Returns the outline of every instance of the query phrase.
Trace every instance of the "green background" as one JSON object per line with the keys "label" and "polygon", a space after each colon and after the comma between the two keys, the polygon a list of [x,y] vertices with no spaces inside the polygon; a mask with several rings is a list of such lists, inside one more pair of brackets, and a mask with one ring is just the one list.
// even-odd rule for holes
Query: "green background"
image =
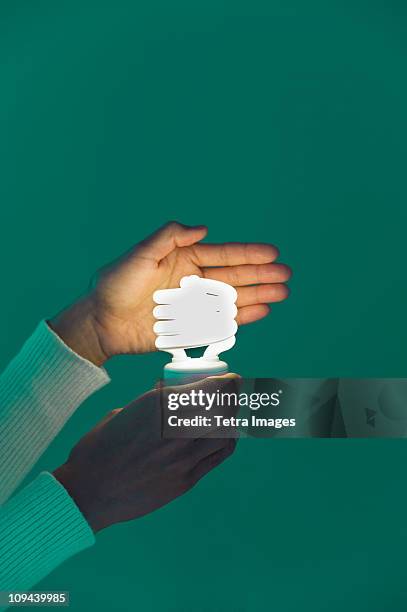
{"label": "green background", "polygon": [[[1,234],[0,367],[4,367],[40,318],[53,314],[85,289],[92,272],[169,219],[209,225],[209,240],[271,241],[280,247],[282,260],[294,268],[291,299],[276,306],[268,319],[241,330],[229,359],[232,369],[246,376],[405,376],[407,348],[405,272],[407,113],[406,58],[406,4],[397,0],[308,1],[298,0],[100,1],[2,0],[0,11],[0,212]],[[37,588],[70,590],[73,610],[141,610],[145,612],[237,612],[318,610],[405,610],[407,566],[406,443],[398,440],[243,440],[233,458],[180,500],[141,520],[113,527],[98,536],[96,546],[62,565]],[[78,411],[34,469],[51,469],[61,463],[76,440],[108,411],[127,402],[154,384],[166,359],[162,354],[116,358],[108,367],[113,382]]]}

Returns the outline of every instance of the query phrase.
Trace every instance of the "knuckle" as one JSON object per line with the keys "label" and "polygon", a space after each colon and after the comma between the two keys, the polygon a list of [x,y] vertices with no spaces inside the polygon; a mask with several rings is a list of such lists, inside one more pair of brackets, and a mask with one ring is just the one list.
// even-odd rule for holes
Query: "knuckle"
{"label": "knuckle", "polygon": [[236,266],[237,267],[232,267],[230,268],[231,284],[234,285],[238,285],[239,283],[240,275],[240,271],[238,267]]}
{"label": "knuckle", "polygon": [[225,244],[222,244],[220,248],[220,254],[222,265],[227,266],[229,262],[229,260],[227,248]]}
{"label": "knuckle", "polygon": [[174,220],[170,220],[172,221],[167,222],[165,226],[166,228],[172,232],[173,232],[180,228],[181,227],[180,223]]}

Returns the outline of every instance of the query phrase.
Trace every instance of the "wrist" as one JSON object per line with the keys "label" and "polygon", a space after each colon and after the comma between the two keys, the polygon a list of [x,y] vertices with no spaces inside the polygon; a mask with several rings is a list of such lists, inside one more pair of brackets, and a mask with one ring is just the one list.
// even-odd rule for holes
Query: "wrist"
{"label": "wrist", "polygon": [[47,322],[51,328],[63,341],[68,346],[79,355],[99,367],[105,363],[109,357],[104,351],[98,335],[93,313],[93,309],[90,298],[83,298],[58,314]]}
{"label": "wrist", "polygon": [[74,472],[68,462],[59,467],[52,473],[55,479],[62,485],[74,502],[95,534],[105,526],[98,517],[99,513],[95,505],[95,501],[96,495],[91,500],[91,494],[86,483],[81,483],[81,479],[76,477]]}

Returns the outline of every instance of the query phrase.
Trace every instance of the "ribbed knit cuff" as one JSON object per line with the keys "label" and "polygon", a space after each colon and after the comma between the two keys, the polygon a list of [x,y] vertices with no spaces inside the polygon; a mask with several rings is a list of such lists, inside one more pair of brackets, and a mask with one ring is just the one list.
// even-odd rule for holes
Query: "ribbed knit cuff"
{"label": "ribbed knit cuff", "polygon": [[96,366],[75,353],[42,321],[20,351],[0,377],[0,504],[5,501],[79,405],[94,392],[109,382],[109,378],[105,370]]}
{"label": "ribbed knit cuff", "polygon": [[4,506],[0,510],[0,590],[7,591],[28,589],[39,581],[66,559],[93,544],[95,540],[93,532],[78,508],[64,488],[51,474],[43,472],[31,483],[25,487]]}

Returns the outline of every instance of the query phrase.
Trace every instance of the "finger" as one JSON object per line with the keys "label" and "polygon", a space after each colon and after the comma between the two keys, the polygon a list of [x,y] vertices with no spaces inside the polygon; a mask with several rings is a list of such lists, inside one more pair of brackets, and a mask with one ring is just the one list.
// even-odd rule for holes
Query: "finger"
{"label": "finger", "polygon": [[[237,411],[238,395],[240,383],[240,377],[235,374],[228,374],[221,376],[215,376],[183,385],[161,386],[159,390],[153,392],[159,400],[164,415],[168,414],[172,411],[176,411],[176,415],[181,418],[192,418],[196,416],[204,416],[211,417],[215,414],[234,416]],[[222,429],[218,427],[212,428],[216,423],[216,418],[207,422],[200,422],[185,429],[178,429],[176,437],[202,438],[216,429]],[[164,430],[164,437],[174,437],[171,428],[167,426],[168,420],[165,415],[163,422]],[[211,437],[218,438],[226,437],[215,433]],[[194,447],[199,452],[200,447]]]}
{"label": "finger", "polygon": [[238,325],[242,325],[254,322],[259,320],[267,316],[272,308],[266,304],[258,304],[256,305],[250,305],[239,308],[237,317],[236,322],[237,320]]}
{"label": "finger", "polygon": [[181,247],[190,246],[203,239],[207,233],[207,228],[201,225],[192,227],[181,224],[174,221],[168,223],[137,245],[137,252],[140,256],[153,260],[158,263],[177,247]]}
{"label": "finger", "polygon": [[194,483],[198,482],[201,478],[223,462],[234,452],[237,443],[236,439],[228,439],[225,445],[221,448],[198,462],[194,468],[192,468],[190,475]]}
{"label": "finger", "polygon": [[162,388],[161,392],[166,399],[169,394],[189,393],[193,390],[197,391],[201,390],[206,393],[213,393],[219,390],[231,392],[237,392],[239,388],[241,377],[235,373],[227,373],[227,374],[215,376],[211,376],[194,382],[181,385],[169,385]]}
{"label": "finger", "polygon": [[291,271],[289,267],[284,264],[270,263],[271,264],[249,265],[238,265],[229,267],[213,268],[203,268],[204,277],[224,282],[236,287],[256,284],[269,283],[282,283],[288,281],[291,275]]}
{"label": "finger", "polygon": [[254,286],[242,287],[237,289],[238,297],[236,303],[238,307],[242,307],[255,304],[259,304],[282,301],[288,297],[289,293],[289,289],[286,284],[278,283],[273,284],[255,285]]}
{"label": "finger", "polygon": [[273,262],[278,257],[279,253],[277,248],[271,244],[259,243],[245,243],[231,242],[233,243],[213,244],[200,244],[195,246],[193,250],[196,265],[201,267],[210,266],[227,266],[247,264],[261,264]]}
{"label": "finger", "polygon": [[[229,373],[221,376],[212,376],[196,382],[164,388],[163,393],[164,405],[168,405],[168,400],[170,396],[179,398],[181,394],[184,398],[189,394],[191,401],[184,403],[178,402],[177,414],[184,416],[195,414],[205,414],[212,417],[212,414],[235,415],[237,410],[238,394],[241,382],[241,377],[233,373]],[[213,429],[212,428],[202,430],[202,433]],[[195,391],[195,398],[192,402],[193,391]],[[193,437],[202,437],[202,434]],[[199,401],[196,400],[197,396],[199,396]],[[208,398],[212,398],[210,403]]]}

